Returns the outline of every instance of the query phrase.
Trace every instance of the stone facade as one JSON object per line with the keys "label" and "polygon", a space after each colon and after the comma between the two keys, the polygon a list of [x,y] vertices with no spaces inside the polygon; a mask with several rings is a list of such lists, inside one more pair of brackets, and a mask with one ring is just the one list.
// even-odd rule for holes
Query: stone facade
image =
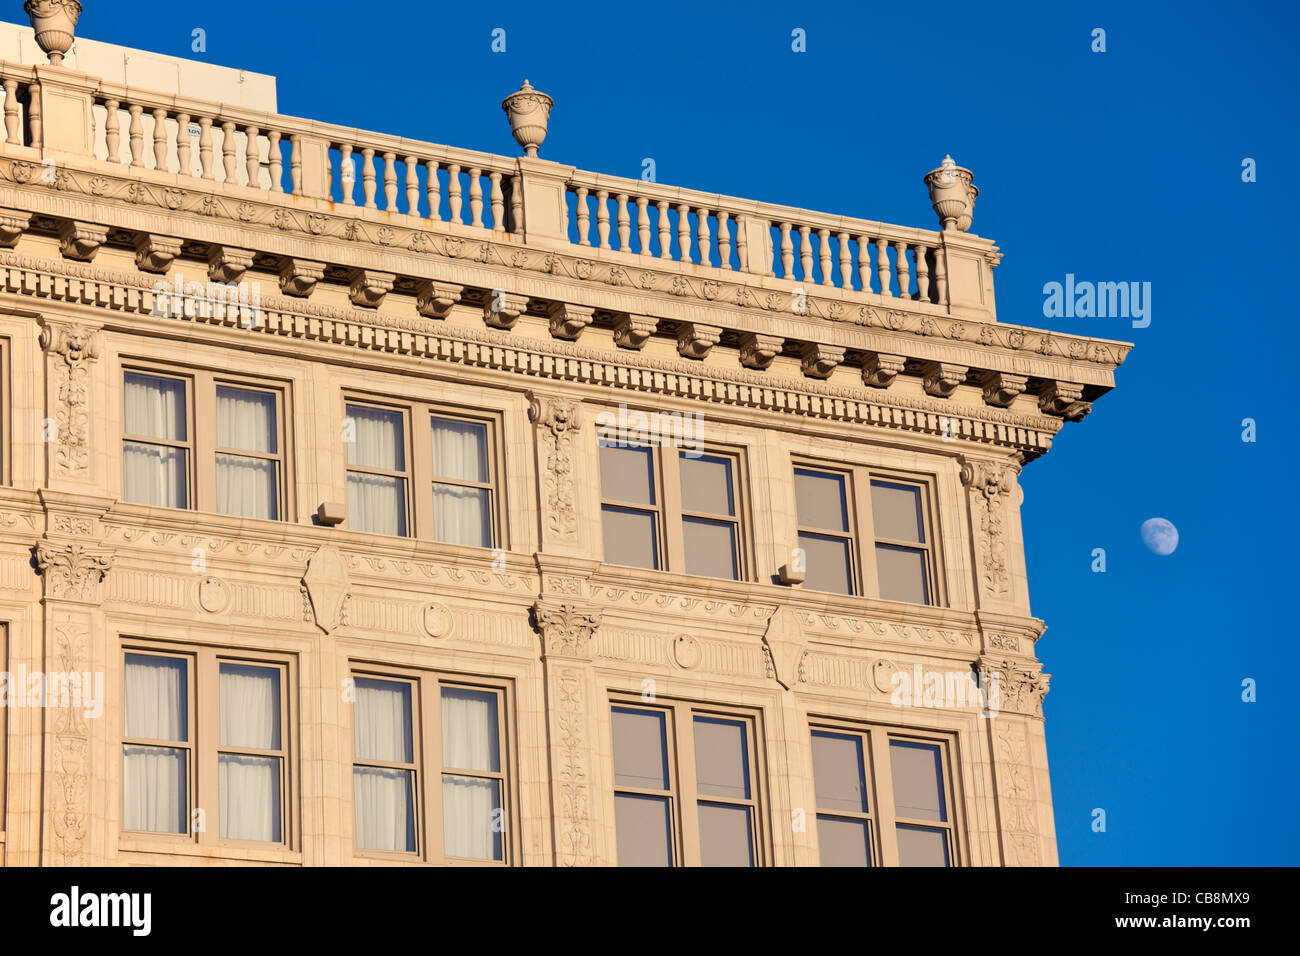
{"label": "stone facade", "polygon": [[[893,226],[586,172],[532,155],[511,158],[338,127],[51,66],[1,62],[6,140],[0,147],[0,343],[5,404],[0,422],[0,671],[102,673],[104,712],[12,706],[0,711],[0,859],[6,864],[264,863],[306,865],[444,863],[427,802],[420,802],[419,847],[407,856],[361,851],[354,836],[352,673],[438,675],[498,689],[503,703],[503,862],[514,865],[608,865],[618,861],[611,706],[658,700],[742,717],[752,732],[754,861],[766,865],[816,865],[820,858],[811,727],[864,731],[942,744],[950,861],[963,865],[1055,865],[1056,848],[1041,708],[1048,681],[1033,651],[1045,625],[1030,615],[1017,475],[1109,388],[1129,346],[999,323],[993,300],[997,246],[969,232],[975,192],[970,172],[947,162],[927,177],[941,231]],[[134,648],[274,661],[287,675],[282,839],[268,844],[221,840],[214,828],[173,835],[126,830],[123,818],[123,653]],[[739,581],[685,574],[681,544],[664,539],[661,571],[605,564],[598,429],[620,410],[702,416],[704,445],[736,456]],[[282,402],[281,521],[217,514],[201,473],[215,443],[210,418],[191,407],[190,509],[130,503],[123,465],[125,371],[143,370],[273,389]],[[362,396],[407,409],[457,409],[491,424],[495,549],[437,543],[415,507],[412,537],[368,533],[348,527],[345,403]],[[855,595],[814,591],[803,583],[793,467],[805,462],[849,470],[860,510],[875,475],[915,481],[927,497],[929,605],[879,599],[871,573],[871,540],[853,540]],[[991,674],[997,703],[896,706],[897,674]],[[867,769],[876,862],[898,861],[878,755]],[[525,87],[506,111],[529,154],[544,140],[549,99]],[[696,862],[687,796],[673,795],[675,859]],[[207,282],[240,283],[245,298],[212,305]],[[198,712],[195,747],[216,732]],[[422,794],[440,768],[417,766]],[[192,805],[216,789],[194,778]]]}

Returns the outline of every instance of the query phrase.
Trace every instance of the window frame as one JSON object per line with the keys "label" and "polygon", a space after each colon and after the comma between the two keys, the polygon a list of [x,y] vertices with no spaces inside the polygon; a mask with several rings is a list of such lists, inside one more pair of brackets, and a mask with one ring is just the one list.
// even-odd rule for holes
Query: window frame
{"label": "window frame", "polygon": [[[221,455],[275,462],[276,468],[277,517],[272,519],[261,518],[256,520],[290,520],[285,516],[288,505],[287,476],[288,453],[285,438],[285,390],[276,387],[248,382],[223,375],[213,377],[211,384],[213,416],[212,442],[213,466],[211,473],[213,482],[212,499],[215,510],[216,500],[215,482],[216,474],[216,456]],[[239,449],[224,448],[217,441],[219,416],[217,390],[222,387],[232,388],[250,392],[269,393],[275,401],[275,446],[278,452],[270,453]]]}
{"label": "window frame", "polygon": [[[611,760],[615,744],[612,716],[615,710],[665,713],[666,753],[669,787],[661,791],[619,785],[611,767],[611,799],[615,802],[619,793],[662,797],[667,796],[669,801],[670,842],[673,849],[672,867],[696,867],[701,866],[700,803],[751,807],[751,835],[752,867],[770,866],[772,859],[770,826],[766,816],[768,801],[762,710],[689,700],[658,698],[648,703],[638,695],[616,692],[610,694],[607,702],[610,719],[609,739]],[[746,744],[751,796],[745,799],[699,793],[694,734],[696,716],[746,724]],[[615,857],[617,853],[617,837],[615,833]]]}

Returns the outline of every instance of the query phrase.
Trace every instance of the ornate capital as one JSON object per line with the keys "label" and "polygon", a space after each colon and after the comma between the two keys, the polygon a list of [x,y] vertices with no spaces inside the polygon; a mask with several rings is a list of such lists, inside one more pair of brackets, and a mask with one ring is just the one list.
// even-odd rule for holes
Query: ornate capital
{"label": "ornate capital", "polygon": [[578,428],[581,423],[581,403],[575,400],[566,399],[529,392],[529,417],[531,421],[550,430],[553,437],[557,439]]}
{"label": "ornate capital", "polygon": [[544,656],[587,661],[591,659],[594,633],[601,623],[601,611],[596,608],[582,607],[567,603],[554,603],[538,600],[533,608],[536,625],[542,636]]}
{"label": "ornate capital", "polygon": [[98,586],[113,565],[114,553],[111,549],[91,548],[76,542],[64,544],[41,539],[36,546],[36,562],[45,583],[45,598],[97,604]]}
{"label": "ornate capital", "polygon": [[989,705],[999,711],[1042,718],[1042,702],[1049,689],[1051,675],[1042,673],[1041,665],[1022,663],[1003,658],[981,658],[979,665],[981,672],[989,676],[990,692]]}
{"label": "ornate capital", "polygon": [[1019,465],[1015,463],[963,457],[961,461],[961,481],[973,492],[977,492],[991,500],[1000,495],[1009,494],[1016,486],[1016,480],[1021,470]]}
{"label": "ornate capital", "polygon": [[85,362],[98,358],[99,348],[99,338],[98,331],[79,324],[71,323],[46,322],[40,332],[40,344],[47,353],[60,356],[67,365],[74,368],[80,368]]}
{"label": "ornate capital", "polygon": [[768,368],[776,356],[780,354],[785,341],[780,336],[772,336],[755,333],[747,333],[741,338],[740,361],[744,367],[759,370]]}

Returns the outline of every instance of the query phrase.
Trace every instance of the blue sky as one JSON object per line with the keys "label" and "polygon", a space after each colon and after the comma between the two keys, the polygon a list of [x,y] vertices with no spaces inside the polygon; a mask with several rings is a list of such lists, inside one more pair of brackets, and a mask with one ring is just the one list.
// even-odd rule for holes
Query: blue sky
{"label": "blue sky", "polygon": [[[995,274],[1002,321],[1136,342],[1136,348],[1086,423],[1065,426],[1052,453],[1026,468],[1024,518],[1034,613],[1050,624],[1037,649],[1053,679],[1045,714],[1062,864],[1300,864],[1295,691],[1286,681],[1300,678],[1296,620],[1283,607],[1294,593],[1296,445],[1290,408],[1296,388],[1296,194],[1285,167],[1297,157],[1296,4],[968,3],[841,3],[471,4],[387,3],[383,14],[360,22],[355,3],[228,0],[195,8],[170,2],[86,3],[79,35],[277,75],[281,112],[440,142],[516,155],[499,102],[526,77],[557,100],[543,157],[607,173],[639,177],[643,158],[655,159],[658,181],[895,223],[935,227],[921,177],[948,153],[974,171],[980,191],[973,231],[996,239],[1006,256]],[[1138,330],[1122,319],[1044,319],[1042,286],[1069,273],[1081,279],[1152,283],[1152,325]],[[1177,552],[1161,558],[1142,546],[1138,527],[1152,515],[1171,519],[1182,535]],[[1258,182],[1241,182],[1243,158],[1257,160]],[[1241,702],[1243,678],[1257,681],[1257,703]],[[206,54],[191,52],[192,29],[206,30]],[[490,52],[495,27],[506,29],[506,53]],[[791,52],[792,29],[806,31],[807,52]],[[1106,549],[1107,572],[1093,574],[1091,552]],[[1093,808],[1106,810],[1107,832],[1091,831]],[[1257,421],[1257,442],[1240,440],[1245,417]],[[1090,51],[1096,27],[1106,29],[1106,53]]]}

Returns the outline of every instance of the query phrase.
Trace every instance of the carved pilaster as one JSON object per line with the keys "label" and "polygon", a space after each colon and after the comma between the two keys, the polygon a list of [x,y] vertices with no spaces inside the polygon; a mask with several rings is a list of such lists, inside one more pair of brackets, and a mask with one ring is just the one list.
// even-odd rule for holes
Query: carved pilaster
{"label": "carved pilaster", "polygon": [[784,343],[783,339],[777,336],[762,335],[755,333],[746,333],[742,338],[740,352],[740,361],[744,367],[760,370],[768,368],[776,356],[780,354]]}
{"label": "carved pilaster", "polygon": [[1011,866],[1044,866],[1044,841],[1038,822],[1038,801],[1032,757],[1030,730],[1026,719],[1000,715],[992,722],[994,776],[996,784],[998,813],[1004,864]]}
{"label": "carved pilaster", "polygon": [[687,322],[681,325],[678,334],[678,352],[684,357],[692,359],[703,359],[720,340],[723,330],[719,327]]}
{"label": "carved pilaster", "polygon": [[551,334],[556,338],[568,340],[576,340],[584,329],[592,323],[594,315],[595,308],[560,302],[552,305],[549,314],[549,325]]}
{"label": "carved pilaster", "polygon": [[53,468],[60,476],[85,477],[89,469],[89,363],[98,357],[99,345],[98,331],[82,325],[48,322],[41,328],[40,341],[54,367],[51,371],[54,390],[53,416],[57,438],[53,458]]}
{"label": "carved pilaster", "polygon": [[1020,471],[1019,464],[981,459],[962,458],[961,478],[969,493],[972,514],[979,532],[976,536],[977,568],[981,592],[992,597],[1010,596],[1010,584],[1008,520],[1009,499],[1017,487],[1016,479]]}
{"label": "carved pilaster", "polygon": [[581,404],[577,401],[534,393],[530,393],[529,417],[536,427],[546,514],[543,530],[550,535],[564,539],[576,540],[577,531],[576,492],[573,473],[573,438],[581,423]]}

